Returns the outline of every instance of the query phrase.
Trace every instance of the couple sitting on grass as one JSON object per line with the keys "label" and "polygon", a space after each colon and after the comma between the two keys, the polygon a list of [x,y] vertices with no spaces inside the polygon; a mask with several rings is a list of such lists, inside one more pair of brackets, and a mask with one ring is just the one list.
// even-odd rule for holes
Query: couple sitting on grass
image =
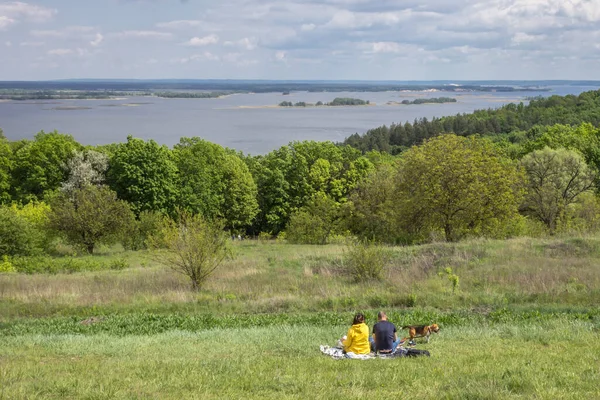
{"label": "couple sitting on grass", "polygon": [[372,336],[369,336],[369,329],[365,322],[364,314],[358,312],[354,318],[353,323],[346,336],[342,337],[342,344],[345,353],[364,354],[368,354],[374,352],[381,354],[390,354],[395,352],[401,341],[398,337],[395,325],[387,320],[387,316],[384,311],[380,311],[377,317],[378,321],[373,327]]}

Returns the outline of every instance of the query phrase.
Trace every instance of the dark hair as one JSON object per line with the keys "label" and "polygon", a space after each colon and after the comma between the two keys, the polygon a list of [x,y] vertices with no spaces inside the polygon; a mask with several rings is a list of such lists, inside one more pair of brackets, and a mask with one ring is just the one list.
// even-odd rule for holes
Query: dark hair
{"label": "dark hair", "polygon": [[364,314],[360,313],[357,313],[354,318],[353,323],[353,325],[360,324],[360,323],[364,323],[365,319]]}

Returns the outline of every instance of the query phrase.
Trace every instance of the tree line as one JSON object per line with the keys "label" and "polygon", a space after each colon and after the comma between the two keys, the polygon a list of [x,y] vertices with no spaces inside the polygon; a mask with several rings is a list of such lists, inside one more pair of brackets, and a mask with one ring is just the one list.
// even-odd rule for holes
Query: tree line
{"label": "tree line", "polygon": [[131,249],[143,248],[162,226],[185,215],[217,222],[221,229],[235,235],[264,236],[284,238],[291,242],[325,244],[338,237],[354,236],[368,240],[398,244],[427,242],[433,240],[457,241],[467,237],[497,237],[548,234],[565,231],[594,231],[600,228],[600,206],[597,195],[600,164],[600,130],[588,121],[577,125],[553,124],[503,136],[490,136],[445,134],[433,137],[396,155],[374,150],[363,152],[349,145],[310,141],[293,142],[264,155],[253,156],[242,154],[196,137],[183,137],[173,148],[129,136],[126,142],[99,146],[82,146],[70,136],[56,132],[40,132],[31,140],[9,141],[0,136],[0,255],[23,255],[47,250],[53,236],[59,236],[91,253],[98,244],[119,241]]}
{"label": "tree line", "polygon": [[520,137],[531,135],[530,130],[535,131],[549,125],[562,124],[574,126],[586,122],[596,126],[600,126],[600,90],[583,92],[577,96],[573,95],[561,96],[554,95],[547,98],[533,98],[528,105],[511,103],[495,109],[478,110],[471,113],[432,119],[422,118],[415,121],[384,126],[372,129],[361,135],[357,133],[347,138],[343,143],[365,152],[374,150],[397,154],[414,145],[418,145],[427,139],[445,133],[453,133],[460,136],[480,135],[493,137],[497,140],[516,140]]}

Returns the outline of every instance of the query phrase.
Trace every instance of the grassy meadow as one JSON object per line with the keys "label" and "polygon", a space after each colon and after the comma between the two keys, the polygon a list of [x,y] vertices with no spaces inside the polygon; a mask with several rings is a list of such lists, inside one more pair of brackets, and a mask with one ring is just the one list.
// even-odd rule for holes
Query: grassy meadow
{"label": "grassy meadow", "polygon": [[[126,265],[121,268],[50,274],[0,274],[0,399],[61,398],[113,399],[226,398],[333,398],[396,397],[493,399],[498,398],[600,398],[600,237],[522,238],[504,241],[482,240],[391,248],[393,255],[382,281],[355,283],[345,272],[344,245],[308,246],[256,241],[234,242],[235,257],[224,264],[198,293],[191,291],[187,279],[158,264],[150,252],[127,252],[117,248],[102,249],[92,259],[108,265]],[[378,309],[386,310],[395,325],[439,322],[443,330],[428,343],[419,342],[417,348],[430,350],[432,358],[380,360],[333,360],[319,353],[319,344],[333,344],[348,328],[354,311],[366,311],[368,326],[372,326]]]}

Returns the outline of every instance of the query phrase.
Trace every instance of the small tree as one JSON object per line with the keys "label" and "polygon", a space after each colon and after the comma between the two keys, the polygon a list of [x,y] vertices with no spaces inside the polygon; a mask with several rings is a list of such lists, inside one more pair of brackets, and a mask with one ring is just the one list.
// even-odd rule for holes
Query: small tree
{"label": "small tree", "polygon": [[64,192],[59,194],[51,204],[51,211],[49,215],[49,224],[51,228],[64,235],[70,243],[84,247],[89,253],[93,254],[95,246],[100,243],[110,244],[117,240],[120,233],[130,226],[133,220],[133,214],[126,201],[118,200],[116,193],[104,186],[95,186],[89,185],[80,189],[76,189],[69,193]]}
{"label": "small tree", "polygon": [[230,254],[228,235],[225,234],[222,222],[209,221],[198,215],[192,215],[183,211],[177,223],[173,222],[167,224],[159,234],[153,236],[148,240],[153,248],[160,249],[156,254],[157,260],[168,266],[177,272],[190,278],[193,290],[200,290],[208,278]]}

